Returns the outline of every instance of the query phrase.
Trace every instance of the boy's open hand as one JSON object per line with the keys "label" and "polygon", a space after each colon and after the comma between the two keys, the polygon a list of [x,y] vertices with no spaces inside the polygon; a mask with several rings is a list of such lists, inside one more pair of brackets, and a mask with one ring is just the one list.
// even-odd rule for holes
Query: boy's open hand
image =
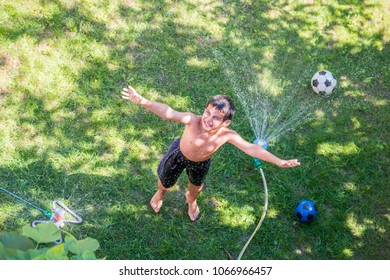
{"label": "boy's open hand", "polygon": [[131,101],[136,104],[141,104],[141,103],[144,98],[140,95],[130,86],[127,87],[129,88],[123,88],[121,95],[123,99],[126,99]]}
{"label": "boy's open hand", "polygon": [[294,160],[282,160],[278,166],[282,168],[288,168],[298,166],[300,165],[300,162],[296,159],[292,159]]}

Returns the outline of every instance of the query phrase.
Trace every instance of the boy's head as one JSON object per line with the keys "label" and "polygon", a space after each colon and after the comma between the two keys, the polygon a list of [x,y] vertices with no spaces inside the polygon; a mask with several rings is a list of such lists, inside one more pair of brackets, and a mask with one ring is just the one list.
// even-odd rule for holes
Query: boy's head
{"label": "boy's head", "polygon": [[233,103],[231,99],[224,95],[218,95],[211,98],[206,105],[206,107],[202,116],[202,124],[203,128],[207,131],[212,131],[220,129],[220,128],[229,126],[233,117],[235,112],[235,108]]}
{"label": "boy's head", "polygon": [[210,105],[214,107],[220,111],[224,114],[223,121],[229,120],[233,120],[232,119],[235,113],[235,107],[233,102],[228,96],[224,95],[216,95],[210,99],[206,105],[207,108]]}

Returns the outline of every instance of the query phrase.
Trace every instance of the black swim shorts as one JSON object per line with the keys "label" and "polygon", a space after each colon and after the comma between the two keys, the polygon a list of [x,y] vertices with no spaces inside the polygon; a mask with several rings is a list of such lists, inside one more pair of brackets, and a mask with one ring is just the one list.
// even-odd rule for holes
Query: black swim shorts
{"label": "black swim shorts", "polygon": [[205,161],[199,162],[190,161],[184,156],[180,150],[180,138],[177,138],[171,145],[168,151],[164,156],[159,165],[157,170],[160,180],[165,188],[169,188],[173,186],[177,181],[181,173],[185,168],[189,180],[193,185],[197,186],[201,186],[205,179],[211,164],[211,158]]}

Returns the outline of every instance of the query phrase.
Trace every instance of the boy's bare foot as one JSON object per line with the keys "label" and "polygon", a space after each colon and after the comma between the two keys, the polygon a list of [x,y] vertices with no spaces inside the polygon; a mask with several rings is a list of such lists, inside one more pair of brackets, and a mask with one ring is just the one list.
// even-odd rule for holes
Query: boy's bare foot
{"label": "boy's bare foot", "polygon": [[160,210],[162,206],[164,193],[160,190],[157,190],[157,191],[152,198],[150,202],[150,205],[155,213],[158,213]]}
{"label": "boy's bare foot", "polygon": [[185,196],[188,204],[188,214],[191,221],[193,222],[197,220],[199,216],[200,212],[199,208],[197,204],[196,199],[191,202],[189,200],[189,192],[187,192]]}

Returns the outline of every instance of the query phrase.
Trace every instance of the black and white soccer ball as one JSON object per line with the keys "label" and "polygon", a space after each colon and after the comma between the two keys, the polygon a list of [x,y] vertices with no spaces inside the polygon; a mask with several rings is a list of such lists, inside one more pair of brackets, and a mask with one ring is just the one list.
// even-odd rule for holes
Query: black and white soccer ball
{"label": "black and white soccer ball", "polygon": [[331,72],[326,70],[322,70],[317,72],[313,75],[313,76],[311,80],[311,85],[313,90],[318,94],[323,96],[327,96],[331,95],[334,91],[337,85],[337,81]]}

